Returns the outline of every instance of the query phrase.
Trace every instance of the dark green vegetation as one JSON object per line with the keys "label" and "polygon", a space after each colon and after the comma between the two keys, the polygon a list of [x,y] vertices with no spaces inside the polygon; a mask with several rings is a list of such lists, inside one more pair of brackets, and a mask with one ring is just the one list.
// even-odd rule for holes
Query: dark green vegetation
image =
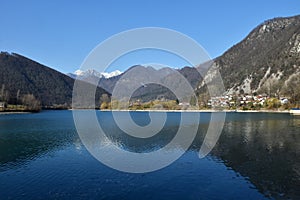
{"label": "dark green vegetation", "polygon": [[[19,107],[15,106],[7,110],[38,110],[40,106],[47,108],[70,108],[72,101],[72,92],[74,83],[74,79],[67,76],[50,68],[40,64],[23,56],[14,53],[10,54],[5,52],[1,52],[0,57],[0,87],[1,85],[0,101],[8,105],[20,105]],[[99,99],[102,93],[107,93],[102,89],[98,88],[96,98]],[[88,83],[81,83],[86,85]],[[7,109],[10,106],[6,106]]]}

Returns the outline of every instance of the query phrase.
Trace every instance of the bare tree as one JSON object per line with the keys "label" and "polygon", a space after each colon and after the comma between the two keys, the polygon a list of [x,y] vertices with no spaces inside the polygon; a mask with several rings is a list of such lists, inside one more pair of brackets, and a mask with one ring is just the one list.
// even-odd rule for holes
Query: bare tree
{"label": "bare tree", "polygon": [[1,93],[0,92],[1,97],[0,95],[2,101],[4,101],[4,98],[5,86],[6,85],[2,84]]}
{"label": "bare tree", "polygon": [[27,94],[22,97],[22,103],[26,108],[27,110],[34,111],[39,111],[41,108],[40,101],[35,98],[34,95],[30,94]]}
{"label": "bare tree", "polygon": [[10,94],[9,91],[5,90],[7,91],[4,91],[4,96],[2,97],[4,102],[9,102],[10,98]]}
{"label": "bare tree", "polygon": [[110,99],[108,95],[109,94],[102,94],[100,98],[100,109],[107,109],[110,101]]}
{"label": "bare tree", "polygon": [[285,84],[283,92],[285,95],[289,95],[291,98],[291,102],[293,103],[297,103],[300,99],[300,74],[298,73],[299,74],[292,75]]}
{"label": "bare tree", "polygon": [[266,81],[264,85],[257,91],[260,93],[264,93],[268,95],[270,97],[277,97],[278,99],[279,95],[279,94],[282,88],[282,81],[276,80],[269,80],[267,81]]}
{"label": "bare tree", "polygon": [[20,97],[20,90],[18,89],[16,96],[17,103],[19,103]]}
{"label": "bare tree", "polygon": [[107,102],[107,104],[110,100],[109,96],[107,95],[109,94],[102,94],[100,98],[100,104],[104,102]]}
{"label": "bare tree", "polygon": [[210,96],[208,92],[207,91],[202,93],[201,93],[198,98],[198,102],[200,106],[201,107],[207,108],[206,107],[208,106],[208,102],[210,98]]}

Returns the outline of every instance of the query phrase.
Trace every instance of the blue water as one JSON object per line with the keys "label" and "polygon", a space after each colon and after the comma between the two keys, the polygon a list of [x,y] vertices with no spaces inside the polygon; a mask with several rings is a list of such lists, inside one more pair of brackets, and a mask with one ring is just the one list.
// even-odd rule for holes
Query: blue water
{"label": "blue water", "polygon": [[[203,159],[199,159],[198,154],[210,117],[210,113],[202,113],[197,136],[190,148],[184,155],[172,164],[160,170],[148,173],[135,174],[122,172],[112,169],[101,163],[90,154],[81,142],[75,128],[71,111],[45,111],[35,114],[20,114],[0,115],[0,199],[300,199],[300,118],[284,114],[242,113],[228,113],[222,134],[217,144],[209,155]],[[139,152],[150,151],[167,143],[174,137],[180,118],[180,113],[168,113],[168,120],[162,132],[151,140],[143,141],[134,139],[126,140],[114,123],[111,112],[103,112],[97,111],[98,118],[104,119],[105,129],[112,135],[111,140],[117,139],[130,150]],[[144,125],[149,123],[148,112],[134,112],[130,114],[137,124]]]}

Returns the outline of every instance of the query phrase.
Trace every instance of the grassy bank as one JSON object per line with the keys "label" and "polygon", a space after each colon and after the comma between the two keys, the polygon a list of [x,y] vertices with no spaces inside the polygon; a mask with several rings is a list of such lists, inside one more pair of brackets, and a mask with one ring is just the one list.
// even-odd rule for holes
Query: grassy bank
{"label": "grassy bank", "polygon": [[0,113],[20,113],[25,112],[23,113],[34,112],[38,112],[42,109],[39,107],[30,107],[23,105],[13,105],[9,104],[4,107],[5,108],[0,108]]}

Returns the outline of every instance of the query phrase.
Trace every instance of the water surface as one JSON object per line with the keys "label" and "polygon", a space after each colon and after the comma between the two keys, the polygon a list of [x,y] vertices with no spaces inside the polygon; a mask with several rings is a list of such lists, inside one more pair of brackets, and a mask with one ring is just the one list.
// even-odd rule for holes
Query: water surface
{"label": "water surface", "polygon": [[[210,117],[210,113],[201,113],[201,119],[199,123],[194,125],[199,127],[197,136],[190,148],[183,156],[171,165],[165,168],[154,172],[142,174],[121,173],[102,164],[90,155],[81,142],[75,128],[71,111],[44,111],[36,114],[22,114],[0,115],[0,195],[1,199],[102,199],[300,199],[300,118],[286,114],[254,113],[228,113],[222,134],[217,144],[211,153],[203,159],[199,159],[198,153],[206,131]],[[104,126],[110,139],[128,151],[139,152],[149,152],[162,147],[172,139],[178,128],[181,113],[168,113],[168,119],[162,131],[150,139],[144,140],[126,136],[114,123],[111,112],[96,112]],[[147,112],[134,112],[130,114],[137,124],[145,125],[150,122]]]}

